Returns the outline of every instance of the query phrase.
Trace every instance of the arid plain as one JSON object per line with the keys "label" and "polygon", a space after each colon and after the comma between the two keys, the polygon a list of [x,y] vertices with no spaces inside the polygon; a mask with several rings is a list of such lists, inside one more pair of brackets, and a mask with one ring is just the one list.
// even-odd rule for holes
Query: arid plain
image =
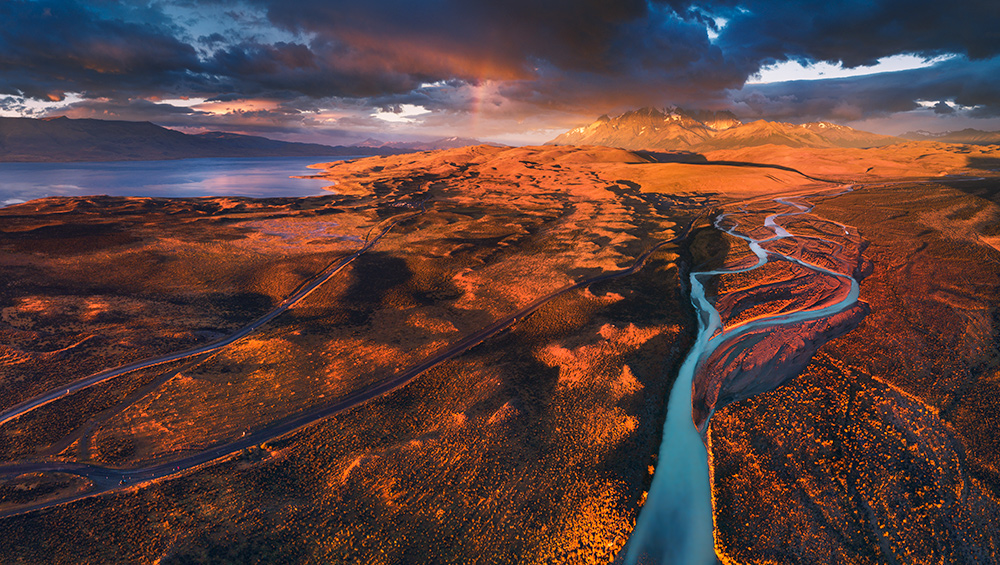
{"label": "arid plain", "polygon": [[[848,277],[860,281],[860,300],[843,314],[743,335],[743,341],[707,360],[694,382],[695,422],[706,425],[717,555],[726,563],[830,563],[989,562],[1000,544],[1000,469],[996,468],[1000,265],[1000,147],[913,142],[871,149],[759,147],[690,153],[630,151],[597,147],[474,147],[358,160],[316,167],[331,184],[331,196],[294,199],[49,198],[0,209],[0,399],[0,562],[609,563],[619,555],[636,523],[656,468],[668,393],[700,326],[689,296],[691,271],[740,270],[755,262],[742,235],[764,240],[780,228],[791,235],[764,245],[783,257],[755,270],[706,278],[706,295],[727,330],[781,312],[818,310],[849,295]],[[826,275],[806,272],[792,258],[824,267]]]}

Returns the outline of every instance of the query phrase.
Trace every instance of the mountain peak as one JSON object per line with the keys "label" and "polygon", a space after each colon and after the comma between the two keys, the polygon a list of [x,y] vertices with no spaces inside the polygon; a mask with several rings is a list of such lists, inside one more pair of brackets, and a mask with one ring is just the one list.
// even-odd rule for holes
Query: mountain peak
{"label": "mountain peak", "polygon": [[689,111],[675,106],[663,109],[645,107],[624,112],[614,117],[603,115],[588,125],[577,127],[548,143],[559,145],[602,145],[632,149],[652,149],[678,146],[687,147],[710,139],[714,133],[741,124],[731,112]]}
{"label": "mountain peak", "polygon": [[814,122],[799,125],[761,120],[744,124],[730,111],[690,110],[674,107],[661,110],[650,107],[644,107],[609,118],[605,115],[587,126],[580,126],[557,137],[548,143],[555,145],[599,145],[634,150],[706,150],[772,144],[796,147],[872,147],[901,142],[899,138],[866,132],[830,122]]}
{"label": "mountain peak", "polygon": [[643,107],[638,109],[624,112],[617,119],[643,116],[648,117],[658,117],[665,116],[666,113],[654,107]]}
{"label": "mountain peak", "polygon": [[353,145],[357,147],[378,148],[385,146],[387,144],[383,141],[372,137],[370,137],[359,143]]}

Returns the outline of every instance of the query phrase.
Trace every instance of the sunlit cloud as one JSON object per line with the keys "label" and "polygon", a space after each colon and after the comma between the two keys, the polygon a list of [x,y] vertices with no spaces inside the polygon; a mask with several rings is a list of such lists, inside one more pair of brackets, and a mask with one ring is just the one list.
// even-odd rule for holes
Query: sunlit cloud
{"label": "sunlit cloud", "polygon": [[[188,106],[194,108],[200,111],[215,115],[236,114],[244,114],[258,112],[271,112],[277,110],[281,105],[280,101],[263,99],[246,99],[248,100],[228,101],[204,101]],[[180,104],[187,107],[187,104]]]}
{"label": "sunlit cloud", "polygon": [[812,80],[851,77],[897,71],[930,67],[937,63],[955,58],[957,55],[951,54],[930,58],[926,58],[909,54],[901,54],[881,58],[875,65],[846,68],[840,63],[831,63],[822,61],[805,64],[796,60],[788,60],[763,67],[747,80],[747,84],[764,84],[800,80]]}
{"label": "sunlit cloud", "polygon": [[33,117],[47,115],[53,111],[84,100],[81,93],[63,93],[62,98],[57,100],[32,98],[21,95],[5,96],[0,95],[0,117]]}
{"label": "sunlit cloud", "polygon": [[178,107],[189,107],[187,108],[197,107],[206,103],[207,99],[202,97],[193,97],[171,98],[162,99],[157,97],[150,97],[149,100]]}
{"label": "sunlit cloud", "polygon": [[370,115],[385,122],[402,123],[413,123],[417,117],[424,116],[430,112],[424,107],[417,105],[404,103],[387,109],[378,109]]}
{"label": "sunlit cloud", "polygon": [[972,111],[979,107],[977,106],[967,106],[957,103],[953,100],[918,100],[914,101],[922,108],[929,108],[939,113],[950,113],[956,111]]}

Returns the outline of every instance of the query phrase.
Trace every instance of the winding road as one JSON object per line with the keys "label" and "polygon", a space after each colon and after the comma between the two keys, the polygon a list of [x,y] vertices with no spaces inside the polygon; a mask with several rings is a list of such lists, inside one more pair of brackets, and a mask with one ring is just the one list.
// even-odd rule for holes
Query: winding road
{"label": "winding road", "polygon": [[[687,238],[699,219],[695,219],[678,236],[657,243],[637,257],[630,266],[577,281],[539,298],[511,314],[483,328],[436,352],[420,363],[386,380],[370,385],[347,396],[279,420],[264,428],[228,443],[218,445],[183,458],[141,468],[116,468],[84,463],[57,461],[24,461],[0,465],[0,478],[11,478],[28,473],[55,472],[75,475],[89,480],[93,485],[85,492],[0,511],[0,519],[68,503],[185,473],[199,467],[229,458],[248,448],[279,438],[328,417],[376,398],[403,386],[421,374],[463,353],[501,332],[553,300],[569,292],[597,283],[629,275],[639,271],[651,255],[661,248]],[[0,414],[0,425],[66,395],[139,369],[216,351],[245,337],[304,299],[360,255],[372,248],[394,225],[408,218],[402,218],[392,222],[357,252],[332,264],[273,310],[228,337],[204,346],[142,361],[95,374],[30,400]]]}
{"label": "winding road", "polygon": [[311,279],[305,282],[298,291],[289,296],[270,311],[225,338],[197,347],[168,354],[105,370],[57,388],[9,408],[0,414],[0,426],[23,415],[68,395],[138,370],[217,351],[250,335],[280,315],[300,302],[342,270],[353,261],[370,249],[397,224],[415,216],[411,215],[391,221],[377,236],[367,241],[365,245],[353,253],[333,263]]}

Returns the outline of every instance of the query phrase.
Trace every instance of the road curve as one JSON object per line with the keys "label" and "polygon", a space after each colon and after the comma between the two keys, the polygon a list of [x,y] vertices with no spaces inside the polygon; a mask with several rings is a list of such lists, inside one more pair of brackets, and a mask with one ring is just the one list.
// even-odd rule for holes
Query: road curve
{"label": "road curve", "polygon": [[[0,465],[0,478],[9,479],[26,473],[49,472],[67,473],[88,479],[93,483],[93,488],[87,492],[26,506],[0,511],[0,519],[64,504],[180,474],[229,457],[255,445],[274,440],[333,415],[364,403],[403,386],[421,374],[465,352],[504,330],[537,310],[550,301],[571,291],[597,283],[629,275],[638,271],[652,254],[662,247],[686,239],[701,216],[686,227],[681,234],[671,239],[659,242],[643,253],[627,268],[598,275],[567,285],[534,301],[515,312],[483,328],[440,350],[420,363],[389,379],[373,384],[346,397],[279,420],[268,427],[246,435],[235,441],[218,445],[183,458],[143,468],[115,468],[83,463],[51,461],[30,461]],[[300,300],[343,266],[337,263],[338,267],[327,275],[319,275],[324,280],[316,284],[311,283],[286,301]],[[140,368],[131,365],[113,370],[126,372]],[[217,342],[212,346],[221,347],[238,339],[230,336],[227,343]],[[356,253],[362,253],[376,242],[377,238]],[[262,317],[247,327],[259,327]],[[380,233],[379,238],[392,228],[391,224]],[[99,373],[107,379],[117,375],[109,376]]]}
{"label": "road curve", "polygon": [[216,351],[234,343],[248,336],[300,302],[357,258],[369,250],[398,223],[415,216],[411,215],[395,220],[381,230],[377,236],[367,241],[365,245],[350,255],[332,263],[311,279],[305,282],[299,290],[284,300],[272,310],[224,338],[201,346],[164,355],[105,370],[54,389],[9,408],[0,414],[0,426],[25,414],[68,395],[90,387],[138,370]]}

